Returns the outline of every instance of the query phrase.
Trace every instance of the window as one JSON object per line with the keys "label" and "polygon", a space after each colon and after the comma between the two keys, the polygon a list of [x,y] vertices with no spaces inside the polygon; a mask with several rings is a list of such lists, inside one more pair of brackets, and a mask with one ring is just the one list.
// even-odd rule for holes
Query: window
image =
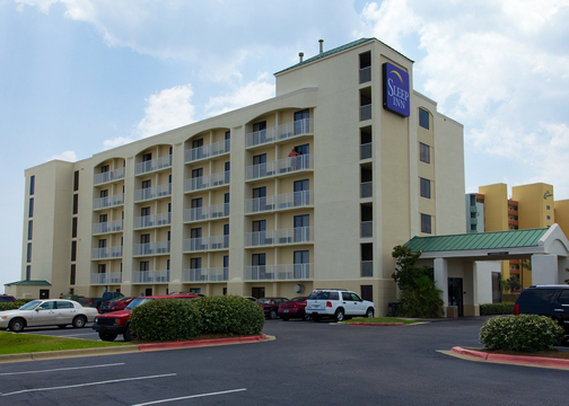
{"label": "window", "polygon": [[429,123],[429,113],[428,111],[421,108],[419,108],[419,125],[424,128],[428,130],[430,128]]}
{"label": "window", "polygon": [[98,264],[97,269],[97,273],[100,274],[105,274],[106,272],[106,264]]}
{"label": "window", "polygon": [[267,163],[266,162],[266,154],[259,154],[261,155],[257,155],[253,156],[253,165],[258,165]]}
{"label": "window", "polygon": [[142,162],[144,162],[151,161],[152,159],[152,153],[144,153],[142,156]]}
{"label": "window", "polygon": [[26,260],[28,263],[31,262],[32,258],[32,244],[31,242],[27,244]]}
{"label": "window", "polygon": [[70,273],[70,285],[75,285],[76,281],[76,264],[71,264]]}
{"label": "window", "polygon": [[29,190],[29,194],[32,195],[35,193],[35,175],[32,175],[30,178]]}
{"label": "window", "polygon": [[141,210],[141,214],[140,214],[142,217],[150,215],[150,209],[152,208],[148,207],[142,207]]}
{"label": "window", "polygon": [[149,270],[149,261],[141,261],[139,264],[139,270],[144,272]]}
{"label": "window", "polygon": [[77,191],[79,188],[79,171],[75,171],[74,174],[73,187],[73,191]]}
{"label": "window", "polygon": [[420,179],[420,196],[426,198],[430,199],[431,197],[431,184],[429,179],[421,178]]}
{"label": "window", "polygon": [[360,249],[361,253],[361,257],[360,276],[363,277],[373,277],[373,243],[365,243],[361,245]]}
{"label": "window", "polygon": [[224,152],[229,152],[230,150],[230,139],[231,135],[230,131],[226,131],[225,134],[225,148]]}
{"label": "window", "polygon": [[190,261],[190,269],[201,269],[201,257],[196,257],[198,258],[191,258]]}
{"label": "window", "polygon": [[31,265],[27,265],[26,267],[26,271],[25,280],[31,280]]}
{"label": "window", "polygon": [[151,180],[149,179],[145,180],[144,179],[141,183],[142,189],[146,189],[151,188]]}
{"label": "window", "polygon": [[299,251],[293,251],[293,279],[305,279],[309,278],[309,250],[301,250]]}
{"label": "window", "polygon": [[72,238],[76,238],[77,237],[78,223],[78,219],[77,217],[73,217],[72,220]]}
{"label": "window", "polygon": [[546,205],[546,210],[550,210],[550,205]]}
{"label": "window", "polygon": [[371,80],[371,52],[369,51],[363,53],[359,55],[359,84],[367,82]]}
{"label": "window", "polygon": [[294,113],[294,134],[297,135],[301,134],[305,134],[309,132],[309,110],[302,110]]}
{"label": "window", "polygon": [[29,217],[33,217],[34,213],[34,198],[30,198],[29,201]]}
{"label": "window", "polygon": [[107,165],[104,165],[100,167],[100,173],[104,173],[109,172],[110,167],[107,163]]}
{"label": "window", "polygon": [[431,216],[423,213],[421,213],[421,232],[423,233],[430,234],[432,233],[431,222]]}
{"label": "window", "polygon": [[72,241],[71,254],[71,261],[76,261],[77,255],[77,241]]}
{"label": "window", "polygon": [[140,239],[140,243],[142,244],[146,244],[150,243],[150,234],[141,234]]}
{"label": "window", "polygon": [[107,214],[103,214],[99,215],[99,223],[106,223],[108,218]]}
{"label": "window", "polygon": [[33,238],[33,220],[29,220],[28,223],[28,234],[27,239],[30,240]]}
{"label": "window", "polygon": [[265,288],[263,287],[252,287],[251,294],[254,298],[264,298],[265,296]]}
{"label": "window", "polygon": [[310,222],[309,215],[297,215],[299,216],[294,216],[293,220],[294,228],[294,242],[310,241]]}
{"label": "window", "polygon": [[422,143],[420,143],[420,161],[426,163],[430,163],[430,149],[429,145]]}
{"label": "window", "polygon": [[78,194],[74,194],[73,196],[72,205],[72,214],[77,214],[78,212]]}

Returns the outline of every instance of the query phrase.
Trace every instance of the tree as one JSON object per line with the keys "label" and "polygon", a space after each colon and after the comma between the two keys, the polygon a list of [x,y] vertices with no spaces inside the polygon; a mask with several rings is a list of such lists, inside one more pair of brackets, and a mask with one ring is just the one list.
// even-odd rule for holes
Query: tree
{"label": "tree", "polygon": [[421,255],[421,251],[413,252],[407,247],[399,245],[393,248],[392,256],[396,259],[396,269],[391,276],[397,284],[401,292],[400,303],[397,310],[398,315],[410,317],[440,317],[442,313],[443,300],[439,297],[443,292],[436,287],[433,275],[433,268],[428,266],[417,267],[417,262]]}
{"label": "tree", "polygon": [[512,275],[507,279],[502,281],[502,286],[503,286],[505,290],[509,291],[511,293],[514,291],[518,291],[522,288],[521,287],[520,279],[518,275]]}

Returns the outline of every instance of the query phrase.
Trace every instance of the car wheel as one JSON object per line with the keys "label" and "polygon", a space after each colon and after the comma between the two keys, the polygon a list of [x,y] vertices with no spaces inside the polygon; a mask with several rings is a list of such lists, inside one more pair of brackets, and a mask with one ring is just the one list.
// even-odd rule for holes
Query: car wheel
{"label": "car wheel", "polygon": [[125,342],[131,341],[137,337],[133,334],[131,328],[130,330],[130,326],[127,326],[125,331],[123,334],[123,338]]}
{"label": "car wheel", "polygon": [[288,321],[290,317],[291,316],[283,316],[285,315],[281,316],[281,319],[285,321]]}
{"label": "car wheel", "polygon": [[16,318],[11,321],[9,325],[9,329],[14,332],[20,332],[24,329],[25,325],[25,321],[24,320],[20,318]]}
{"label": "car wheel", "polygon": [[374,309],[372,308],[368,308],[366,312],[366,316],[364,317],[369,318],[373,318],[374,316]]}
{"label": "car wheel", "polygon": [[85,317],[83,316],[76,316],[73,320],[73,322],[72,323],[74,328],[84,328],[87,321]]}
{"label": "car wheel", "polygon": [[99,338],[104,341],[113,341],[116,339],[117,335],[116,333],[107,333],[99,332]]}
{"label": "car wheel", "polygon": [[276,319],[278,316],[277,312],[275,310],[271,310],[269,315],[270,319]]}
{"label": "car wheel", "polygon": [[339,322],[344,320],[344,309],[340,308],[338,308],[335,313],[335,319],[338,323]]}

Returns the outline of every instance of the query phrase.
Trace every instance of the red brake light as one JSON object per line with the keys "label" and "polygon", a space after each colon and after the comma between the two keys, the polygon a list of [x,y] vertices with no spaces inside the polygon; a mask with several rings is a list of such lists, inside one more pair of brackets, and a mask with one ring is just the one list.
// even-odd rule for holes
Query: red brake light
{"label": "red brake light", "polygon": [[331,301],[327,301],[326,306],[327,307],[332,307],[332,302]]}
{"label": "red brake light", "polygon": [[520,314],[519,304],[516,303],[514,306],[514,315],[516,315],[516,316]]}

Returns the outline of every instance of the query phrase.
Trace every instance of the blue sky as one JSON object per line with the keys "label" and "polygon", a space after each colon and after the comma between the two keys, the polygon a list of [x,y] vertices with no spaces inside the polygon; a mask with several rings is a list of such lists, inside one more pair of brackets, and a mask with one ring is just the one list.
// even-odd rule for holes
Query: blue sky
{"label": "blue sky", "polygon": [[437,102],[440,111],[465,125],[466,192],[476,191],[478,186],[505,181],[510,186],[543,181],[555,185],[555,200],[569,199],[569,23],[569,0],[477,0],[387,0],[381,1],[349,0],[169,0],[0,0],[0,138],[7,154],[2,162],[4,192],[1,245],[4,249],[4,267],[0,273],[0,292],[4,283],[20,279],[24,186],[24,169],[55,158],[75,161],[106,149],[274,96],[274,73],[297,62],[299,50],[309,57],[318,52],[318,39],[323,38],[326,50],[362,37],[376,37],[414,60],[414,88]]}

